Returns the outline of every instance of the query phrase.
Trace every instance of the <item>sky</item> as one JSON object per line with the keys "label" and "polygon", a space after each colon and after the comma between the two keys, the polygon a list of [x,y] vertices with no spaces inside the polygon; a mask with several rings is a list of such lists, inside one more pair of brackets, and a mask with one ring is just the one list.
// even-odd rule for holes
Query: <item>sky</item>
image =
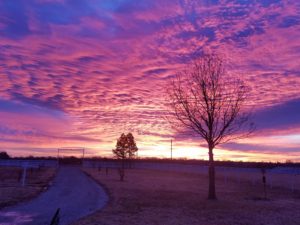
{"label": "sky", "polygon": [[[122,132],[132,132],[135,137],[140,157],[170,157],[170,140],[173,139],[173,157],[207,159],[207,151],[202,140],[196,136],[179,136],[163,118],[166,109],[165,94],[166,85],[175,74],[187,68],[190,63],[206,52],[213,52],[223,56],[228,73],[244,79],[250,87],[250,102],[254,109],[254,121],[257,128],[255,133],[248,138],[218,146],[215,150],[215,159],[254,161],[300,161],[300,2],[292,0],[142,0],[0,0],[0,150],[15,156],[36,155],[34,156],[55,155],[57,148],[70,147],[84,147],[89,156],[111,156],[117,139]],[[71,152],[65,151],[65,156]]]}

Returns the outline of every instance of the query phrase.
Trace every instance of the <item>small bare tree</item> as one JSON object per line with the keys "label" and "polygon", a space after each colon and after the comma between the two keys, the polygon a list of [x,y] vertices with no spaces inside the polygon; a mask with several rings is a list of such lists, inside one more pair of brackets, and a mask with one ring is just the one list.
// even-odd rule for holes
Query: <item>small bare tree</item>
{"label": "small bare tree", "polygon": [[183,127],[197,134],[207,142],[209,161],[209,186],[208,199],[216,199],[215,182],[215,173],[214,156],[213,151],[216,146],[234,139],[243,138],[253,132],[254,128],[253,123],[250,122],[250,113],[246,112],[245,108],[247,101],[247,93],[248,89],[242,80],[227,75],[224,67],[222,58],[216,55],[208,54],[195,61],[189,70],[177,74],[167,89],[167,98],[169,111],[167,117],[169,121],[175,127]]}

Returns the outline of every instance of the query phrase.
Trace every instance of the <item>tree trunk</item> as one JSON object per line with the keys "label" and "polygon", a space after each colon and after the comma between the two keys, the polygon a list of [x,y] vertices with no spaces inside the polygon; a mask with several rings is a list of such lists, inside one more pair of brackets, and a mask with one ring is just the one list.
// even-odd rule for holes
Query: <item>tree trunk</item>
{"label": "tree trunk", "polygon": [[215,182],[215,168],[213,154],[213,147],[209,147],[209,169],[208,173],[209,177],[209,186],[208,199],[212,200],[216,200]]}
{"label": "tree trunk", "polygon": [[125,171],[124,159],[122,159],[121,164],[121,168],[119,168],[120,181],[124,181]]}
{"label": "tree trunk", "polygon": [[120,181],[124,181],[124,169],[121,168],[119,169]]}

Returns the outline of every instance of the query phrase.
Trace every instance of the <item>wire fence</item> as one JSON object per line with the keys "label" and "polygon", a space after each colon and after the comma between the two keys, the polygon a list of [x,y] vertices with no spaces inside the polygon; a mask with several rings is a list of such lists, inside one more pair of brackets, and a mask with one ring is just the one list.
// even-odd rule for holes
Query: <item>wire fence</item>
{"label": "wire fence", "polygon": [[[266,183],[269,188],[285,188],[294,191],[300,191],[300,168],[278,166],[280,167],[277,167],[265,170]],[[226,167],[216,166],[216,176],[217,180],[225,182],[225,183],[230,182],[245,183],[254,186],[262,183],[262,173],[261,168],[248,168]],[[208,172],[208,166],[192,164],[171,163],[161,162],[151,162],[133,161],[127,166],[136,169],[146,169],[192,173],[201,174],[207,176]],[[50,167],[54,168],[58,166],[57,160],[0,160],[0,167],[16,167],[20,170],[15,174],[15,179],[24,186],[26,183],[26,178],[28,172],[32,172],[32,170]],[[98,170],[105,169],[107,173],[109,169],[116,169],[120,167],[120,162],[116,161],[102,160],[84,160],[82,166],[90,168],[97,168]],[[9,179],[14,179],[14,177],[10,175]],[[5,179],[5,175],[1,178],[1,179]]]}
{"label": "wire fence", "polygon": [[5,160],[0,160],[0,167],[20,167],[25,168],[23,167],[32,168],[49,167],[56,167],[58,162],[56,161],[58,160],[32,160],[14,159],[9,159]]}
{"label": "wire fence", "polygon": [[[266,184],[270,189],[277,188],[284,188],[288,189],[292,191],[300,191],[300,168],[286,167],[281,166],[269,169],[265,169]],[[246,168],[230,167],[226,167],[216,166],[216,175],[217,181],[221,181],[226,183],[231,182],[235,182],[239,184],[245,184],[253,186],[261,184],[263,175],[261,168]],[[147,169],[168,171],[181,172],[200,174],[206,176],[208,175],[208,166],[191,164],[170,163],[160,162],[142,162],[134,161],[131,163],[131,167],[137,169]],[[82,166],[89,168],[108,169],[112,169],[119,168],[121,162],[113,161],[101,161],[85,160]]]}
{"label": "wire fence", "polygon": [[31,178],[35,178],[29,180],[33,180],[32,181],[30,185],[34,185],[35,181],[37,186],[39,181],[38,177],[41,176],[44,172],[46,168],[53,168],[57,167],[58,164],[56,160],[23,160],[9,159],[7,160],[0,160],[0,187],[11,187],[20,185],[24,187],[28,182],[28,177]]}

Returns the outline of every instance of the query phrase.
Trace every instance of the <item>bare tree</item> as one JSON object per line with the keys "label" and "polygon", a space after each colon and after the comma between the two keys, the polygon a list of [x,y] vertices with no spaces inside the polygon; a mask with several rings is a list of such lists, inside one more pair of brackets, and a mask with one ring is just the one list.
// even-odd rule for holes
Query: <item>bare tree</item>
{"label": "bare tree", "polygon": [[254,131],[254,126],[250,119],[250,113],[245,110],[246,106],[248,89],[242,80],[228,75],[225,70],[222,58],[216,55],[208,54],[195,61],[189,70],[177,74],[170,84],[169,88],[167,88],[167,98],[169,110],[168,115],[168,120],[176,127],[183,127],[195,133],[207,142],[209,161],[209,184],[208,199],[216,199],[215,182],[215,173],[214,156],[213,151],[216,146],[234,139],[244,138]]}

